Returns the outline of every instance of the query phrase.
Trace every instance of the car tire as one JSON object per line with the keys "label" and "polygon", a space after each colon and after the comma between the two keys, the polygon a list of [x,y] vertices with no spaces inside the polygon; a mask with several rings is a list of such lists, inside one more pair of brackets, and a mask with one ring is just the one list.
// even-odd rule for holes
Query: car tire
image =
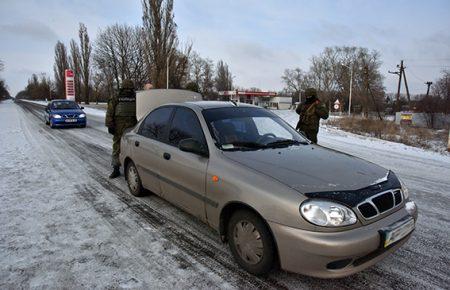
{"label": "car tire", "polygon": [[249,210],[239,210],[232,215],[227,226],[227,238],[231,252],[237,263],[244,269],[250,273],[256,275],[264,275],[270,272],[274,266],[276,258],[275,244],[270,231],[265,222],[256,214]]}
{"label": "car tire", "polygon": [[50,119],[49,122],[49,124],[52,129],[56,127],[55,126],[53,123],[53,119]]}
{"label": "car tire", "polygon": [[131,194],[138,197],[143,196],[146,194],[146,193],[142,185],[140,177],[136,167],[133,161],[129,161],[126,166],[125,171],[125,176],[128,186],[129,190]]}
{"label": "car tire", "polygon": [[45,124],[48,125],[50,124],[48,120],[46,120],[48,119],[44,117]]}

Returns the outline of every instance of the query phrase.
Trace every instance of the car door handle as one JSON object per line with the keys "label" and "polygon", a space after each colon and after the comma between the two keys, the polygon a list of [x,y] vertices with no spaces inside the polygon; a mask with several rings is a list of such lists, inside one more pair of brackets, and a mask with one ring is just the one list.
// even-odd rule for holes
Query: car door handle
{"label": "car door handle", "polygon": [[169,160],[170,160],[171,156],[169,153],[164,153],[163,156],[164,159]]}
{"label": "car door handle", "polygon": [[139,141],[135,141],[135,146],[138,147],[140,143]]}

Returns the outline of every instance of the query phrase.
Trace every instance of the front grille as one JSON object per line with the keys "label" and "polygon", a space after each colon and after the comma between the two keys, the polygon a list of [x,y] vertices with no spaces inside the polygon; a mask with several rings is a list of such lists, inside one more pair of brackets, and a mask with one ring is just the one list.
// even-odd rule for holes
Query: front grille
{"label": "front grille", "polygon": [[367,199],[363,202],[358,205],[357,207],[362,216],[366,219],[371,219],[400,205],[402,201],[402,195],[400,189],[391,190],[380,193],[373,196]]}
{"label": "front grille", "polygon": [[62,116],[66,117],[64,118],[77,118],[77,115],[75,114],[67,114]]}

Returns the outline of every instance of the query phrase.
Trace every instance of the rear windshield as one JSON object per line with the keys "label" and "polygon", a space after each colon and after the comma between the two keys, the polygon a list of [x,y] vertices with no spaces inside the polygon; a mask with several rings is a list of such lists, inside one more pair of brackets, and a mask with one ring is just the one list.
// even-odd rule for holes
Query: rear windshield
{"label": "rear windshield", "polygon": [[72,101],[54,101],[56,102],[52,102],[52,109],[79,109],[79,107],[77,103]]}

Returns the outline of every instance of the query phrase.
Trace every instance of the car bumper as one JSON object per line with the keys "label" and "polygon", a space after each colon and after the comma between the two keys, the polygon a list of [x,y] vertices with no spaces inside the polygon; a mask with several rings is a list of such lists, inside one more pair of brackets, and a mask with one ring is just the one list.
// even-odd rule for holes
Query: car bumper
{"label": "car bumper", "polygon": [[58,119],[54,118],[52,120],[54,126],[62,127],[77,126],[85,126],[87,122],[86,118],[82,118],[72,119],[77,121],[75,122],[67,122],[66,119],[62,118]]}
{"label": "car bumper", "polygon": [[381,237],[379,230],[388,226],[406,217],[414,217],[414,223],[417,219],[417,208],[414,203],[414,208],[407,211],[404,207],[392,214],[378,221],[368,225],[342,232],[313,232],[294,228],[271,222],[268,223],[274,235],[278,248],[281,268],[287,271],[322,278],[337,278],[347,276],[360,271],[376,263],[403,245],[410,238],[411,232],[409,234],[386,249],[381,246]]}

